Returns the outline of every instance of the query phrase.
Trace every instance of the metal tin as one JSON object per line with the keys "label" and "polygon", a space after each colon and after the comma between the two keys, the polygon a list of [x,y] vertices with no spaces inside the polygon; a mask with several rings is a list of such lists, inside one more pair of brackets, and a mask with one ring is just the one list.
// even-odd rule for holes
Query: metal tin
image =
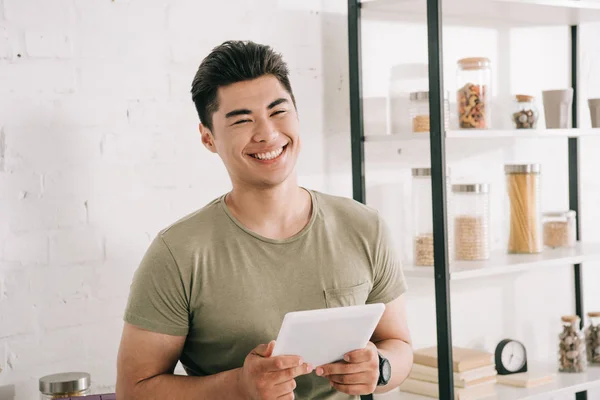
{"label": "metal tin", "polygon": [[62,373],[45,376],[39,379],[39,391],[48,395],[66,393],[75,393],[84,391],[90,388],[91,382],[90,374],[82,372],[71,372],[67,373]]}
{"label": "metal tin", "polygon": [[452,186],[452,191],[455,193],[473,193],[477,194],[481,193],[482,194],[489,193],[490,185],[485,183],[481,184],[456,184]]}
{"label": "metal tin", "polygon": [[523,173],[532,174],[539,174],[541,171],[541,165],[536,163],[534,164],[511,164],[505,165],[504,169],[506,174],[525,174]]}
{"label": "metal tin", "polygon": [[431,176],[431,168],[412,168],[412,176],[415,177],[421,176],[426,177]]}
{"label": "metal tin", "polygon": [[[418,91],[416,92],[411,92],[409,96],[410,100],[413,101],[422,101],[429,100],[429,92],[427,91]],[[449,97],[449,93],[447,90],[444,94],[444,99],[448,99]]]}

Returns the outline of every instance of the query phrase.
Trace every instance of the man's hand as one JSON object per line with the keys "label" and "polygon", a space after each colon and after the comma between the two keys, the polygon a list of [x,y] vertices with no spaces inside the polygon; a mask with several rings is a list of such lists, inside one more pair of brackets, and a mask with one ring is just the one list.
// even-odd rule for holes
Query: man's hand
{"label": "man's hand", "polygon": [[271,341],[268,345],[262,344],[256,347],[246,358],[243,366],[239,371],[239,381],[240,391],[243,397],[253,400],[283,400],[294,399],[294,390],[296,387],[295,377],[313,372],[313,367],[303,362],[301,358],[297,356],[281,356],[271,357],[272,352],[276,341]]}
{"label": "man's hand", "polygon": [[352,395],[359,395],[370,394],[375,391],[379,377],[379,361],[377,347],[370,341],[365,348],[348,353],[344,357],[344,361],[334,363],[320,366],[316,370],[316,374],[329,379],[333,387],[338,391]]}

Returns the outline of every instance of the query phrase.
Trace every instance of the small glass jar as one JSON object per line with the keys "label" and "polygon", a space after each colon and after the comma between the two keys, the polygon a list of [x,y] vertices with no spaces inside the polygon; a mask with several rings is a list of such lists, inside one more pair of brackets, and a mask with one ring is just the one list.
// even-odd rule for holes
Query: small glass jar
{"label": "small glass jar", "polygon": [[[429,92],[425,91],[419,92],[410,92],[410,116],[412,127],[412,133],[429,133],[430,129],[429,95]],[[444,130],[449,130],[449,110],[448,93],[445,93],[444,104]]]}
{"label": "small glass jar", "polygon": [[459,125],[460,129],[485,129],[490,128],[491,122],[491,83],[492,79],[491,64],[490,60],[486,58],[477,57],[475,58],[465,58],[458,61],[457,76],[457,101]]}
{"label": "small glass jar", "polygon": [[587,359],[590,364],[600,364],[600,312],[588,312],[589,324],[585,331],[586,341],[587,355]]}
{"label": "small glass jar", "polygon": [[[413,245],[413,261],[416,266],[434,266],[433,229],[432,187],[431,172],[431,168],[412,168],[412,190],[413,228],[414,232]],[[452,222],[449,218],[448,223],[448,235],[447,239],[448,247],[451,250],[453,241],[452,236]],[[449,169],[446,169],[446,192],[449,193],[450,184]],[[449,261],[451,258],[451,253],[449,253]]]}
{"label": "small glass jar", "polygon": [[516,99],[515,110],[512,115],[513,128],[518,129],[535,129],[537,126],[537,121],[539,116],[539,112],[534,100],[534,96],[524,95],[516,95]]}
{"label": "small glass jar", "polygon": [[568,211],[560,212],[547,212],[543,214],[543,235],[544,245],[551,248],[561,248],[574,247],[576,243],[576,212],[572,210]]}
{"label": "small glass jar", "polygon": [[40,400],[62,399],[79,396],[85,396],[91,394],[91,381],[90,374],[81,372],[72,372],[68,373],[62,373],[45,376],[39,379]]}
{"label": "small glass jar", "polygon": [[559,362],[559,372],[586,372],[587,366],[586,347],[584,335],[580,328],[580,318],[575,315],[562,316],[562,330],[559,336],[559,350],[558,354]]}
{"label": "small glass jar", "polygon": [[457,184],[452,186],[452,196],[454,228],[454,260],[470,261],[479,260],[487,260],[490,256],[490,239],[489,184]]}
{"label": "small glass jar", "polygon": [[541,168],[540,164],[513,164],[509,165],[505,165],[505,172],[507,179],[507,189],[510,207],[510,222],[508,244],[508,253],[527,254],[540,253],[542,250],[542,235],[540,189],[540,176]]}

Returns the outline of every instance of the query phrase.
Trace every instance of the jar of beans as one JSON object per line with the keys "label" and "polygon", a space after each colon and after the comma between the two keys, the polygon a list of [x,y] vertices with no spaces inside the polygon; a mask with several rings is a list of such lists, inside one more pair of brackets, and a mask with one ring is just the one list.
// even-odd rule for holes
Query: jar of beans
{"label": "jar of beans", "polygon": [[491,119],[491,111],[490,107],[491,97],[491,63],[489,59],[480,57],[473,58],[465,58],[458,61],[457,78],[457,99],[459,126],[462,129],[485,129],[490,128]]}
{"label": "jar of beans", "polygon": [[543,235],[544,245],[551,248],[555,248],[574,247],[576,243],[576,212],[572,210],[568,211],[550,212],[544,212],[542,217],[543,223]]}
{"label": "jar of beans", "polygon": [[559,351],[558,355],[559,361],[559,372],[584,372],[587,368],[587,359],[585,338],[583,333],[580,328],[580,318],[576,315],[568,315],[562,317],[562,330],[559,336]]}
{"label": "jar of beans", "polygon": [[533,96],[525,95],[516,95],[515,110],[512,115],[512,121],[515,129],[535,129],[537,125],[537,121],[539,116],[539,112],[536,106]]}
{"label": "jar of beans", "polygon": [[600,364],[600,312],[588,312],[589,324],[585,331],[586,338],[587,358],[589,363],[596,364]]}
{"label": "jar of beans", "polygon": [[490,239],[489,184],[456,184],[452,186],[452,196],[454,228],[454,259],[466,261],[485,260],[490,257]]}

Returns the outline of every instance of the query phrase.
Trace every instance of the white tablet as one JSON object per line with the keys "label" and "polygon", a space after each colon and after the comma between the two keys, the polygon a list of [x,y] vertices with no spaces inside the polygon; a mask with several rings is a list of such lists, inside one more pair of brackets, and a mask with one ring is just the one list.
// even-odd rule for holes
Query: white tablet
{"label": "white tablet", "polygon": [[314,367],[342,360],[344,355],[351,351],[364,348],[369,341],[385,309],[385,305],[381,303],[374,304],[292,312],[286,314],[279,332],[272,355],[294,355],[302,357],[305,363],[309,363]]}

